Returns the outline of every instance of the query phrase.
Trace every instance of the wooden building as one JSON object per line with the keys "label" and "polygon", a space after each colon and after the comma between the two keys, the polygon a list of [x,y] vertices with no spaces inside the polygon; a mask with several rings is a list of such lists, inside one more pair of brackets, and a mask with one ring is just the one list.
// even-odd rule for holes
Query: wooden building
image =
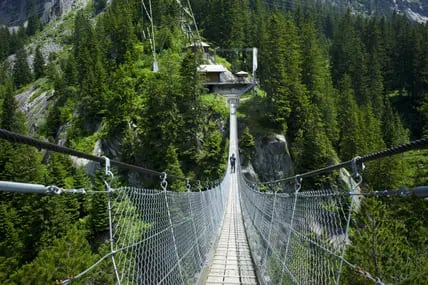
{"label": "wooden building", "polygon": [[226,69],[223,65],[215,64],[207,64],[203,65],[200,65],[197,70],[201,73],[205,74],[206,78],[206,83],[218,83],[222,82],[222,78],[221,76],[225,71],[226,73]]}

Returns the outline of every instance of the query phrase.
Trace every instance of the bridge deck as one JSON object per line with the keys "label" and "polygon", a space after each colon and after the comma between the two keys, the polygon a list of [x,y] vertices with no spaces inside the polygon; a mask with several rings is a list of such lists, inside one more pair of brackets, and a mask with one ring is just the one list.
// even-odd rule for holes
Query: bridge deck
{"label": "bridge deck", "polygon": [[224,220],[217,247],[211,264],[205,285],[214,285],[223,284],[232,285],[237,284],[254,285],[258,284],[250,252],[244,227],[237,187],[236,174],[231,174],[228,178],[230,181],[230,192],[227,204]]}

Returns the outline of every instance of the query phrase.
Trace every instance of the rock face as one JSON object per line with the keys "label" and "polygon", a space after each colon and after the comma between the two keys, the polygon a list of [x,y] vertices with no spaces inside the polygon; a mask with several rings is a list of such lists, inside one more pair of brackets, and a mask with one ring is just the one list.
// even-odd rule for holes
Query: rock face
{"label": "rock face", "polygon": [[[51,21],[51,20],[69,12],[74,9],[85,6],[90,0],[35,0],[35,9],[42,21],[47,22]],[[17,26],[26,21],[30,11],[31,10],[32,0],[0,0],[0,23],[9,26]]]}
{"label": "rock face", "polygon": [[378,15],[390,15],[395,12],[396,13],[404,14],[409,18],[417,22],[424,23],[428,22],[428,0],[386,0],[368,1],[350,0],[346,1],[342,0],[318,0],[319,2],[324,3],[329,3],[345,11],[349,9],[355,13],[371,15],[375,14]]}
{"label": "rock face", "polygon": [[19,94],[15,97],[18,103],[19,108],[22,112],[26,114],[26,118],[29,125],[29,131],[30,135],[36,132],[40,125],[42,125],[47,115],[48,106],[49,102],[54,94],[53,90],[48,91],[42,90],[40,85],[44,83],[44,81],[42,81],[36,84],[35,84],[29,89]]}
{"label": "rock face", "polygon": [[255,139],[256,152],[251,164],[257,174],[258,172],[260,181],[272,181],[290,176],[293,172],[293,164],[288,149],[287,143],[285,137],[277,134],[269,138],[264,137]]}

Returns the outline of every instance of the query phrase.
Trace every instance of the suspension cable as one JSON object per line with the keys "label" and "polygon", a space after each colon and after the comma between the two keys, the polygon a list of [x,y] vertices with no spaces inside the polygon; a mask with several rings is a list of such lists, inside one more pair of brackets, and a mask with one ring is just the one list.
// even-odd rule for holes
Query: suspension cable
{"label": "suspension cable", "polygon": [[[28,145],[35,147],[39,149],[43,149],[65,154],[74,156],[103,164],[105,163],[105,158],[93,155],[51,143],[20,134],[3,129],[0,129],[0,138],[8,141],[14,143],[18,143]],[[111,165],[121,168],[123,168],[142,173],[144,174],[155,175],[157,176],[163,174],[161,172],[126,163],[114,160],[110,160]],[[188,178],[171,175],[167,176],[176,179],[183,180],[187,181]]]}
{"label": "suspension cable", "polygon": [[428,137],[426,137],[421,139],[413,141],[393,147],[380,151],[352,159],[348,161],[318,169],[314,170],[301,174],[296,175],[282,179],[271,181],[263,182],[259,184],[267,185],[282,182],[286,182],[295,181],[296,177],[300,177],[303,178],[315,176],[320,174],[330,172],[342,168],[352,166],[355,162],[359,167],[363,163],[403,153],[412,150],[423,149],[428,147]]}

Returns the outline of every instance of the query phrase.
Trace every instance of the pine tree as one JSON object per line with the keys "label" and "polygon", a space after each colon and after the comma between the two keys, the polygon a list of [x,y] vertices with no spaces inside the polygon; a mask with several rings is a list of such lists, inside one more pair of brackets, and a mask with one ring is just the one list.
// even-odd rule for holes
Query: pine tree
{"label": "pine tree", "polygon": [[[314,111],[307,120],[305,127],[301,132],[302,141],[297,140],[292,149],[293,158],[298,152],[298,156],[294,160],[296,163],[296,171],[303,173],[307,171],[324,167],[330,163],[334,157],[334,154],[332,144],[328,138],[324,131],[325,127],[317,111]],[[297,152],[295,151],[296,147],[299,148]]]}
{"label": "pine tree", "polygon": [[28,18],[28,22],[26,30],[26,34],[29,36],[31,36],[35,34],[40,30],[41,30],[41,22],[38,16],[33,2],[32,8],[31,6],[30,12]]}
{"label": "pine tree", "polygon": [[242,155],[242,156],[239,157],[243,160],[242,163],[249,162],[251,162],[254,156],[255,152],[255,143],[254,138],[250,131],[248,127],[245,127],[245,128],[242,133],[239,140],[239,149]]}
{"label": "pine tree", "polygon": [[6,80],[4,86],[0,86],[0,98],[3,98],[2,110],[0,114],[1,114],[0,123],[1,128],[12,131],[12,130],[17,131],[22,131],[17,112],[18,112],[18,105],[15,99],[14,92],[11,80]]}
{"label": "pine tree", "polygon": [[27,55],[25,49],[22,48],[22,49],[17,50],[15,64],[14,62],[13,74],[15,85],[19,88],[26,84],[30,83],[32,80],[32,76],[30,68],[27,59]]}
{"label": "pine tree", "polygon": [[351,80],[349,76],[345,75],[339,86],[338,115],[338,119],[340,132],[340,136],[338,148],[339,158],[344,161],[351,159],[357,155],[360,155],[360,149],[359,144],[361,140],[359,116],[359,110],[356,102],[354,98],[354,92],[351,86]]}
{"label": "pine tree", "polygon": [[352,79],[352,87],[355,93],[355,99],[359,105],[365,105],[369,103],[367,68],[367,55],[363,44],[357,29],[357,24],[349,11],[346,15],[342,16],[338,24],[334,37],[331,50],[333,76],[333,80],[336,85],[342,80],[345,74],[349,75]]}
{"label": "pine tree", "polygon": [[98,118],[104,115],[106,107],[106,74],[102,60],[102,55],[92,25],[86,15],[82,12],[78,12],[75,19],[74,46],[73,44],[74,56],[79,74],[78,78],[80,89],[80,97],[79,106],[84,112],[86,118]]}
{"label": "pine tree", "polygon": [[45,63],[43,55],[41,52],[39,45],[36,49],[34,58],[33,67],[35,79],[42,78],[40,77],[44,76],[45,70]]}
{"label": "pine tree", "polygon": [[326,59],[317,36],[317,32],[313,22],[306,19],[301,28],[302,66],[302,80],[308,90],[308,94],[312,104],[311,107],[312,112],[319,112],[321,121],[323,122],[325,132],[331,142],[337,142],[339,133],[337,118],[337,108],[335,103],[336,99],[336,90],[334,90],[332,80],[326,63],[328,60]]}
{"label": "pine tree", "polygon": [[229,40],[227,47],[235,48],[244,47],[246,43],[247,28],[250,24],[249,19],[248,0],[238,0],[232,2],[228,10],[226,20],[226,21],[230,23],[225,23],[225,27],[229,29],[227,37]]}
{"label": "pine tree", "polygon": [[179,192],[183,192],[186,191],[185,182],[185,181],[181,179],[179,179],[184,177],[184,175],[181,169],[177,153],[175,148],[171,143],[168,147],[165,159],[166,163],[166,167],[165,172],[169,175],[180,177],[177,179],[175,178],[169,180],[172,181],[169,186],[169,188],[173,191]]}
{"label": "pine tree", "polygon": [[2,62],[10,53],[10,46],[11,36],[8,28],[6,27],[0,27],[0,62]]}
{"label": "pine tree", "polygon": [[[117,66],[126,62],[127,53],[133,53],[133,48],[136,41],[136,35],[135,35],[133,22],[135,12],[141,10],[135,10],[133,6],[133,0],[114,0],[104,16],[101,23],[102,32],[98,34],[102,37],[98,39],[108,45],[104,49],[107,53],[107,58]],[[107,37],[108,41],[104,41]]]}
{"label": "pine tree", "polygon": [[201,95],[203,86],[200,74],[197,70],[199,59],[199,54],[190,52],[188,52],[183,59],[180,69],[180,83],[181,87],[180,94],[180,98],[177,98],[177,107],[182,117],[183,121],[182,128],[178,128],[180,156],[180,160],[184,162],[184,170],[187,171],[196,160],[195,156],[196,156],[198,145],[197,133],[201,130],[201,118],[203,114],[201,112]]}
{"label": "pine tree", "polygon": [[146,101],[139,124],[138,135],[142,143],[137,147],[136,154],[136,158],[140,161],[147,167],[153,169],[165,169],[166,165],[164,155],[167,151],[167,147],[172,143],[177,141],[177,136],[183,125],[181,117],[178,110],[175,97],[168,97],[169,89],[166,82],[165,76],[162,72],[155,74],[151,74],[148,78],[149,84],[145,90]]}
{"label": "pine tree", "polygon": [[214,180],[219,178],[224,172],[226,168],[226,160],[223,155],[222,141],[222,137],[221,133],[217,130],[212,130],[205,138],[203,144],[203,152],[201,153],[197,163],[202,171],[200,171],[200,176],[208,180]]}
{"label": "pine tree", "polygon": [[285,83],[287,79],[287,70],[283,60],[288,52],[287,43],[284,38],[286,30],[283,17],[279,13],[275,13],[270,17],[268,30],[272,31],[267,40],[266,46],[270,48],[265,54],[265,58],[267,64],[261,80],[268,95],[268,112],[272,112],[270,118],[276,125],[276,127],[283,131],[287,131],[287,120],[291,112],[291,107],[288,98],[288,89]]}
{"label": "pine tree", "polygon": [[[14,272],[9,280],[10,284],[30,284],[39,285],[52,283],[56,280],[65,280],[77,272],[81,272],[96,262],[97,256],[92,254],[90,245],[86,239],[86,232],[76,225],[72,225],[69,229],[64,237],[54,240],[52,245],[41,250],[37,257],[32,262],[25,265],[17,271]],[[29,274],[31,272],[38,274]]]}
{"label": "pine tree", "polygon": [[89,215],[88,219],[88,229],[93,239],[96,240],[101,236],[106,233],[109,229],[107,199],[106,187],[102,180],[103,179],[103,175],[102,171],[97,171],[96,176],[93,182],[93,187],[94,191],[99,191],[100,193],[93,195],[87,200],[86,209]]}
{"label": "pine tree", "polygon": [[408,142],[408,138],[409,136],[408,131],[403,126],[399,117],[398,113],[394,112],[390,103],[389,98],[385,98],[385,111],[383,112],[382,123],[382,131],[383,139],[387,147],[391,147]]}
{"label": "pine tree", "polygon": [[[392,282],[393,279],[396,282],[404,281],[402,273],[407,269],[409,265],[406,260],[410,259],[410,254],[407,242],[405,236],[407,232],[406,226],[400,220],[395,218],[393,211],[387,204],[387,201],[384,202],[379,199],[366,198],[362,200],[360,212],[356,217],[356,224],[358,227],[351,231],[350,239],[352,242],[348,248],[347,257],[370,273],[374,276],[381,277],[383,282]],[[365,278],[359,276],[350,270],[345,273],[344,284],[367,284]],[[397,267],[402,269],[397,271]]]}
{"label": "pine tree", "polygon": [[0,283],[6,283],[11,273],[19,266],[21,257],[21,252],[23,248],[22,240],[19,235],[19,231],[14,224],[17,220],[15,208],[10,207],[3,201],[0,205],[0,273]]}

